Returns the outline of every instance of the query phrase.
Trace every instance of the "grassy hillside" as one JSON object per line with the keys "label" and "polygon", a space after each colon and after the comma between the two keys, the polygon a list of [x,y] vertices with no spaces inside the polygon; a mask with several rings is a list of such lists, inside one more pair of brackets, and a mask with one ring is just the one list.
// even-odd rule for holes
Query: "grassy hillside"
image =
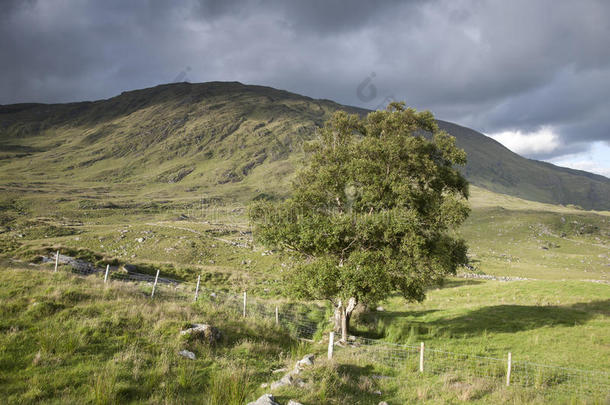
{"label": "grassy hillside", "polygon": [[[76,277],[61,270],[53,274],[50,265],[37,267],[2,263],[0,267],[0,382],[0,396],[6,403],[161,403],[242,404],[270,391],[284,404],[294,398],[305,404],[377,404],[381,399],[393,404],[418,402],[436,404],[468,401],[474,403],[601,403],[605,398],[604,386],[594,385],[598,380],[606,384],[603,373],[594,373],[595,380],[576,380],[565,390],[566,379],[573,371],[535,366],[528,373],[539,382],[524,388],[515,383],[527,377],[523,367],[531,363],[596,370],[607,369],[610,359],[608,351],[608,286],[576,282],[511,282],[454,280],[430,292],[425,304],[404,305],[398,297],[383,303],[387,310],[360,314],[355,320],[355,334],[392,342],[412,345],[424,341],[429,352],[424,376],[417,372],[418,356],[414,355],[396,364],[395,359],[366,348],[336,348],[335,361],[325,360],[327,342],[318,333],[315,343],[300,342],[270,319],[257,318],[253,312],[246,320],[225,305],[202,299],[195,303],[166,296],[162,285],[155,300],[149,298],[150,287],[117,281],[104,284],[98,276]],[[301,374],[306,386],[274,389],[260,387],[280,378],[272,370],[291,366],[306,353],[316,354],[315,365]],[[196,322],[209,322],[220,329],[224,337],[214,346],[180,337],[179,331]],[[511,350],[515,363],[513,386],[506,388],[503,377],[504,363],[478,364],[469,371],[469,358],[502,358]],[[196,360],[187,360],[177,354],[184,348],[196,354]]]}
{"label": "grassy hillside", "polygon": [[[272,369],[282,367],[305,350],[283,330],[266,321],[238,319],[227,311],[202,302],[195,304],[163,300],[152,301],[132,287],[118,282],[105,286],[98,280],[76,278],[62,272],[56,274],[1,266],[0,305],[3,315],[0,321],[0,398],[3,403],[53,403],[72,404],[158,403],[243,404],[256,393],[259,384],[269,378]],[[222,342],[212,347],[202,342],[185,340],[179,333],[191,323],[207,322],[219,327],[223,334]],[[197,353],[198,359],[193,362],[178,355],[183,348]]]}
{"label": "grassy hillside", "polygon": [[467,240],[473,269],[489,274],[552,280],[599,280],[610,281],[610,211],[590,212],[567,207],[527,201],[474,187],[470,202],[473,209],[471,215],[460,231],[462,236]]}
{"label": "grassy hillside", "polygon": [[[316,130],[337,108],[363,114],[365,111],[266,87],[213,82],[200,84],[177,83],[124,93],[108,100],[56,105],[27,104],[0,106],[0,187],[5,190],[32,192],[50,189],[76,194],[87,189],[91,198],[99,198],[98,194],[122,192],[140,198],[163,198],[180,195],[185,198],[218,196],[248,200],[258,195],[280,195],[286,192],[288,182],[298,160],[302,158],[301,144],[314,136]],[[525,159],[509,151],[498,143],[475,131],[439,120],[440,126],[456,137],[460,146],[466,150],[469,162],[464,170],[468,179],[474,184],[490,190],[542,202],[577,205],[587,209],[610,209],[610,180],[604,177]]]}
{"label": "grassy hillside", "polygon": [[530,200],[555,204],[570,205],[577,205],[585,209],[610,210],[610,179],[596,174],[556,166],[549,163],[526,159],[512,152],[496,141],[473,130],[449,122],[439,121],[440,128],[455,136],[459,145],[467,152],[468,160],[464,173],[471,183],[486,189],[496,192],[515,196]]}

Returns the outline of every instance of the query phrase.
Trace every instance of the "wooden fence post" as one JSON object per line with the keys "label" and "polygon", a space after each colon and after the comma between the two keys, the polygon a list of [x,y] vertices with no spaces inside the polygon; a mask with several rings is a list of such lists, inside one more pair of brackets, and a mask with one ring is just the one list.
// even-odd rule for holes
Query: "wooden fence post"
{"label": "wooden fence post", "polygon": [[279,325],[279,310],[277,305],[275,308],[275,319],[276,325]]}
{"label": "wooden fence post", "polygon": [[247,295],[246,291],[244,291],[243,296],[243,316],[245,319],[246,315],[246,311],[247,299]]}
{"label": "wooden fence post", "polygon": [[156,275],[152,290],[151,297],[152,298],[154,298],[155,289],[158,281],[159,271],[158,269]]}
{"label": "wooden fence post", "polygon": [[425,350],[424,342],[421,342],[420,347],[420,357],[419,366],[419,370],[422,374],[424,371],[424,348]]}
{"label": "wooden fence post", "polygon": [[328,355],[328,359],[331,360],[333,356],[334,342],[334,332],[330,332],[329,336]]}
{"label": "wooden fence post", "polygon": [[104,283],[108,283],[107,282],[109,271],[109,264],[107,264],[107,265],[104,278]]}
{"label": "wooden fence post", "polygon": [[56,253],[55,263],[54,272],[57,272],[58,267],[59,251],[59,249]]}
{"label": "wooden fence post", "polygon": [[512,365],[512,353],[510,352],[508,353],[507,370],[506,385],[509,386],[510,386],[511,373]]}
{"label": "wooden fence post", "polygon": [[197,301],[198,297],[199,290],[200,284],[200,277],[201,277],[199,274],[197,281],[196,290],[195,294],[194,301]]}

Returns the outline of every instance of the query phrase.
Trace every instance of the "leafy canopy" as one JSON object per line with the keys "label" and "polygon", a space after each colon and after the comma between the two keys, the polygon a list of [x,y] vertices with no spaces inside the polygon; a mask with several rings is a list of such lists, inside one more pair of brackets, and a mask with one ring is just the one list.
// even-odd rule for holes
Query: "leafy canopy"
{"label": "leafy canopy", "polygon": [[293,183],[292,197],[279,203],[259,202],[252,205],[249,212],[256,238],[265,245],[289,252],[298,259],[288,278],[289,284],[300,297],[346,302],[351,296],[361,303],[380,300],[397,291],[409,300],[424,300],[426,286],[442,281],[443,276],[455,273],[457,267],[467,262],[465,241],[453,237],[451,231],[468,217],[468,183],[455,167],[467,163],[464,151],[456,147],[454,138],[439,130],[432,114],[405,107],[405,103],[391,103],[385,111],[371,112],[365,119],[339,111],[319,131],[319,138],[307,147],[311,156],[306,167],[298,173]]}

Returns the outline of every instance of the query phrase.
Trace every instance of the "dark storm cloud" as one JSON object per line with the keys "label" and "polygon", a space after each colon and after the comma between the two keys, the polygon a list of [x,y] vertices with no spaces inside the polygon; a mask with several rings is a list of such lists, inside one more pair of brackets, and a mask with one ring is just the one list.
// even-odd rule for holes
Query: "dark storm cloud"
{"label": "dark storm cloud", "polygon": [[[257,0],[235,1],[104,1],[51,0],[45,1],[5,1],[0,4],[0,103],[31,101],[59,102],[110,97],[125,90],[150,86],[178,79],[194,82],[213,80],[237,80],[248,83],[270,85],[314,97],[331,99],[372,109],[391,98],[407,101],[413,107],[431,109],[437,116],[489,133],[508,131],[536,132],[542,126],[551,127],[557,136],[557,146],[542,152],[531,152],[529,156],[550,157],[582,150],[593,141],[610,141],[610,45],[610,6],[604,1],[519,1],[503,2],[463,1],[395,1],[382,3],[366,1],[275,1]],[[368,77],[365,88],[357,88]]]}

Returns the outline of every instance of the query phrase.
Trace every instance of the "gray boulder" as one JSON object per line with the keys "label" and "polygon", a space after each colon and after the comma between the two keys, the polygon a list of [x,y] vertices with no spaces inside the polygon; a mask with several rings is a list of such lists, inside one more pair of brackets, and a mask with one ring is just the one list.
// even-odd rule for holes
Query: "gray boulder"
{"label": "gray boulder", "polygon": [[314,363],[315,356],[312,354],[306,354],[302,359],[297,362],[297,366],[300,367],[312,366]]}
{"label": "gray boulder", "polygon": [[256,400],[256,401],[248,403],[247,405],[278,405],[280,404],[276,402],[274,397],[270,394],[263,394],[263,395]]}
{"label": "gray boulder", "polygon": [[294,383],[294,379],[291,374],[286,374],[278,381],[271,383],[271,389],[274,390],[278,388],[291,385]]}
{"label": "gray boulder", "polygon": [[183,350],[179,352],[179,356],[180,355],[187,358],[191,360],[195,360],[196,359],[196,355],[194,353],[187,350]]}
{"label": "gray boulder", "polygon": [[191,339],[198,340],[210,344],[214,344],[218,342],[222,337],[221,332],[215,327],[211,325],[207,324],[194,324],[188,329],[184,330],[179,333],[182,335],[187,335]]}

